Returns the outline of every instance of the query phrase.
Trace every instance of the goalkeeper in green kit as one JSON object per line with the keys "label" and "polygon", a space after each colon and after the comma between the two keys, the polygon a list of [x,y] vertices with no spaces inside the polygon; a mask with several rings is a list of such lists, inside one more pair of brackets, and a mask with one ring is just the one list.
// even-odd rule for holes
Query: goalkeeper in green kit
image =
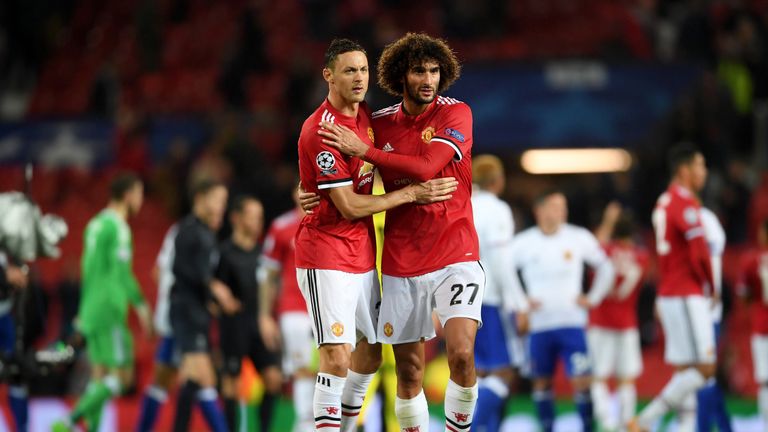
{"label": "goalkeeper in green kit", "polygon": [[85,392],[68,418],[53,425],[53,432],[70,431],[75,424],[84,420],[89,431],[98,430],[101,413],[106,402],[119,394],[132,384],[134,355],[132,337],[127,324],[128,305],[134,306],[144,331],[147,335],[151,334],[151,321],[150,312],[132,270],[132,235],[127,220],[140,210],[143,199],[143,185],[140,179],[132,174],[121,174],[114,179],[110,187],[110,201],[107,207],[90,220],[85,230],[82,260],[82,289],[80,306],[76,324],[85,339],[87,354],[92,367],[91,378]]}

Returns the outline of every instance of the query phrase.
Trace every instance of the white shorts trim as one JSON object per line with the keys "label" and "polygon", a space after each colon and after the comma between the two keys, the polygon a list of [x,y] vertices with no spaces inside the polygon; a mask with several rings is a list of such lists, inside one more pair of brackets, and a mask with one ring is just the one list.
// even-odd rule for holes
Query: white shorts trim
{"label": "white shorts trim", "polygon": [[485,285],[485,272],[478,260],[454,264],[427,274],[411,277],[398,277],[382,275],[383,294],[377,332],[379,343],[400,344],[414,342],[424,339],[431,339],[436,335],[432,314],[433,309],[443,327],[449,319],[462,317],[472,319],[482,326],[481,309]]}
{"label": "white shorts trim", "polygon": [[348,343],[354,348],[359,340],[365,338],[370,343],[376,343],[376,326],[381,294],[376,270],[358,274],[334,270],[296,268],[298,283],[306,302],[308,311],[312,321],[312,328],[316,345]]}
{"label": "white shorts trim", "polygon": [[754,374],[754,378],[758,385],[763,385],[768,384],[768,335],[753,335],[751,339],[751,344]]}
{"label": "white shorts trim", "polygon": [[620,330],[597,327],[590,327],[587,332],[587,341],[592,364],[593,375],[600,380],[615,377],[621,379],[634,379],[639,376],[643,368],[639,334],[637,329]]}
{"label": "white shorts trim", "polygon": [[314,340],[312,325],[312,319],[308,313],[300,312],[288,312],[280,315],[279,322],[283,344],[283,371],[289,377],[301,369],[310,369],[312,366],[313,355],[315,349],[313,344]]}
{"label": "white shorts trim", "polygon": [[669,364],[676,365],[714,364],[716,360],[716,351],[714,329],[710,307],[710,300],[702,296],[692,296],[670,297],[659,297],[656,302],[657,308],[665,334],[665,359]]}

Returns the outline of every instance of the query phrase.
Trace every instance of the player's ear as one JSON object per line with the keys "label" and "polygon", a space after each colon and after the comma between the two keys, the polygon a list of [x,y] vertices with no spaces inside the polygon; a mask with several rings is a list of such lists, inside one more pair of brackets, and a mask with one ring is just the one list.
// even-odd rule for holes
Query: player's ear
{"label": "player's ear", "polygon": [[323,77],[326,82],[331,83],[332,83],[332,71],[328,68],[324,68],[323,71]]}

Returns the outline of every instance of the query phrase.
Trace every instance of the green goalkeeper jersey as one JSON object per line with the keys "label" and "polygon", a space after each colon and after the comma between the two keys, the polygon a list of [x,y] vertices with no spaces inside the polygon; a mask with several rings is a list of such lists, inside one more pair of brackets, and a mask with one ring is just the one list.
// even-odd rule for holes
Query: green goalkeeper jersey
{"label": "green goalkeeper jersey", "polygon": [[126,323],[128,304],[135,305],[143,303],[144,299],[132,269],[132,260],[133,248],[130,227],[115,211],[107,208],[90,220],[84,234],[84,247],[81,264],[82,272],[82,287],[79,314],[79,328],[86,334],[112,323]]}

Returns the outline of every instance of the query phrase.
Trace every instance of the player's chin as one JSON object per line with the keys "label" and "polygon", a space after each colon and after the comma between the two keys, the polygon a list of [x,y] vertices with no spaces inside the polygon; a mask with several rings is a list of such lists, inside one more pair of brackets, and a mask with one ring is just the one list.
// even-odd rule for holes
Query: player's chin
{"label": "player's chin", "polygon": [[366,92],[367,91],[364,90],[360,91],[352,91],[349,96],[349,101],[354,102],[358,103],[364,101],[366,93]]}

